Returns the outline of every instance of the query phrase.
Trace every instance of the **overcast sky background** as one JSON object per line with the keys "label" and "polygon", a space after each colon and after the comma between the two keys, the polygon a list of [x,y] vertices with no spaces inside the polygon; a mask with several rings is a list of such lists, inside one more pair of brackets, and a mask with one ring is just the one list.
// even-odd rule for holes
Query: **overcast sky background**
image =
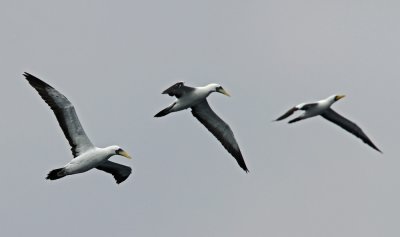
{"label": "overcast sky background", "polygon": [[[326,237],[383,236],[396,237],[400,235],[400,163],[398,156],[400,65],[400,1],[319,0],[197,1],[176,0],[128,1],[0,1],[0,79],[1,132],[0,145],[2,151],[0,171],[0,236],[189,236],[196,237],[223,236]],[[131,166],[135,172],[123,183],[117,186],[112,176],[96,170],[51,182],[44,179],[49,170],[63,166],[72,158],[69,146],[50,109],[21,75],[25,71],[34,74],[65,94],[75,106],[83,126],[95,145],[102,147],[118,143],[134,157],[131,161],[115,155],[111,160]],[[208,99],[212,107],[233,129],[250,171],[247,175],[216,139],[187,110],[156,119],[152,116],[174,100],[160,92],[181,79],[191,86],[201,86],[213,82],[221,84],[233,97],[213,93]],[[293,106],[303,102],[322,99],[336,93],[347,94],[346,98],[335,104],[334,109],[358,124],[385,154],[378,153],[347,132],[319,117],[291,125],[270,122]]]}

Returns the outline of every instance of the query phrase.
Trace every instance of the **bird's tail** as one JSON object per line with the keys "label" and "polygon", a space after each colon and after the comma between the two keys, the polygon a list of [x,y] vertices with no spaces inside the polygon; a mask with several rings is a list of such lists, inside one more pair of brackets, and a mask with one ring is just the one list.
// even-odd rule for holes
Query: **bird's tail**
{"label": "bird's tail", "polygon": [[153,116],[156,117],[161,117],[166,115],[170,113],[171,111],[171,110],[175,104],[174,102],[173,104],[172,104],[166,108],[162,110],[158,113],[155,115]]}
{"label": "bird's tail", "polygon": [[66,173],[64,168],[57,168],[59,169],[55,169],[49,172],[46,178],[46,179],[53,180],[59,179],[66,176]]}
{"label": "bird's tail", "polygon": [[304,119],[305,118],[300,116],[296,118],[289,121],[288,123],[292,123],[297,122]]}

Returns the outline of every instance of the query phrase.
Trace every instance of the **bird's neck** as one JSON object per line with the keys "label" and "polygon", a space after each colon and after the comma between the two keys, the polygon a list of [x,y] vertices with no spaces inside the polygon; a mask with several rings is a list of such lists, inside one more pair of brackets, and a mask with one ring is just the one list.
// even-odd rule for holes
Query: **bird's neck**
{"label": "bird's neck", "polygon": [[206,85],[206,86],[198,88],[199,89],[199,93],[203,95],[205,96],[203,97],[208,97],[213,91],[214,93],[214,87],[213,89],[212,85]]}
{"label": "bird's neck", "polygon": [[329,108],[330,106],[336,102],[335,100],[331,98],[327,98],[327,99],[321,101],[320,103],[325,106]]}
{"label": "bird's neck", "polygon": [[108,158],[114,155],[115,155],[115,153],[114,149],[113,149],[110,147],[106,147],[104,148],[96,148],[98,149],[102,151],[102,152],[108,156]]}

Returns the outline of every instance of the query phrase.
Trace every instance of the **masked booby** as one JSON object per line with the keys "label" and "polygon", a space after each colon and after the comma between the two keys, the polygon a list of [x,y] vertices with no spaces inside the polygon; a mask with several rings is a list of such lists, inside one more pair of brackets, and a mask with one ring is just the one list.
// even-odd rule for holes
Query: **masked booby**
{"label": "masked booby", "polygon": [[218,139],[225,148],[236,160],[239,165],[244,171],[248,172],[248,169],[246,165],[237,142],[231,129],[211,108],[208,103],[206,98],[213,92],[218,92],[227,96],[230,96],[219,84],[210,84],[203,87],[191,87],[187,86],[182,82],[178,82],[161,93],[171,96],[175,96],[176,100],[172,104],[155,115],[154,117],[161,117],[170,113],[190,108],[193,115],[195,117]]}
{"label": "masked booby", "polygon": [[331,107],[335,102],[345,97],[345,95],[333,95],[325,99],[312,103],[303,103],[296,106],[287,111],[287,112],[274,121],[279,121],[284,119],[290,116],[295,112],[299,110],[305,111],[302,115],[289,121],[288,123],[292,123],[309,118],[319,115],[331,122],[341,127],[354,135],[359,138],[365,143],[374,149],[382,153],[382,152],[367,136],[358,125],[347,119],[334,111]]}
{"label": "masked booby", "polygon": [[62,168],[55,169],[49,172],[46,179],[53,180],[59,179],[69,175],[85,172],[94,168],[104,171],[113,175],[118,184],[126,180],[130,175],[132,170],[130,167],[115,163],[107,160],[114,155],[119,155],[127,158],[131,158],[128,153],[118,146],[115,145],[104,148],[99,148],[94,146],[86,134],[79,120],[72,103],[62,94],[52,87],[36,77],[26,72],[23,75],[32,87],[37,90],[42,99],[48,104],[53,111],[64,134],[70,144],[72,153],[74,158]]}

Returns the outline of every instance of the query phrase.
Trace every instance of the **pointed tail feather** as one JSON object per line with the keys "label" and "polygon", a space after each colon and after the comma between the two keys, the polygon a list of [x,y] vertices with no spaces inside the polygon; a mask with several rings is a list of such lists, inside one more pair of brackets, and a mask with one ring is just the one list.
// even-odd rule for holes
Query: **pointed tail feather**
{"label": "pointed tail feather", "polygon": [[64,168],[57,168],[59,169],[55,169],[49,172],[46,178],[46,179],[53,180],[59,179],[66,176],[66,174]]}
{"label": "pointed tail feather", "polygon": [[291,123],[297,122],[304,119],[304,118],[300,116],[301,117],[298,117],[289,121],[288,123],[290,124]]}
{"label": "pointed tail feather", "polygon": [[174,102],[173,104],[172,104],[166,108],[162,110],[158,113],[155,115],[153,116],[156,117],[161,117],[166,115],[170,113],[172,108],[175,104]]}

